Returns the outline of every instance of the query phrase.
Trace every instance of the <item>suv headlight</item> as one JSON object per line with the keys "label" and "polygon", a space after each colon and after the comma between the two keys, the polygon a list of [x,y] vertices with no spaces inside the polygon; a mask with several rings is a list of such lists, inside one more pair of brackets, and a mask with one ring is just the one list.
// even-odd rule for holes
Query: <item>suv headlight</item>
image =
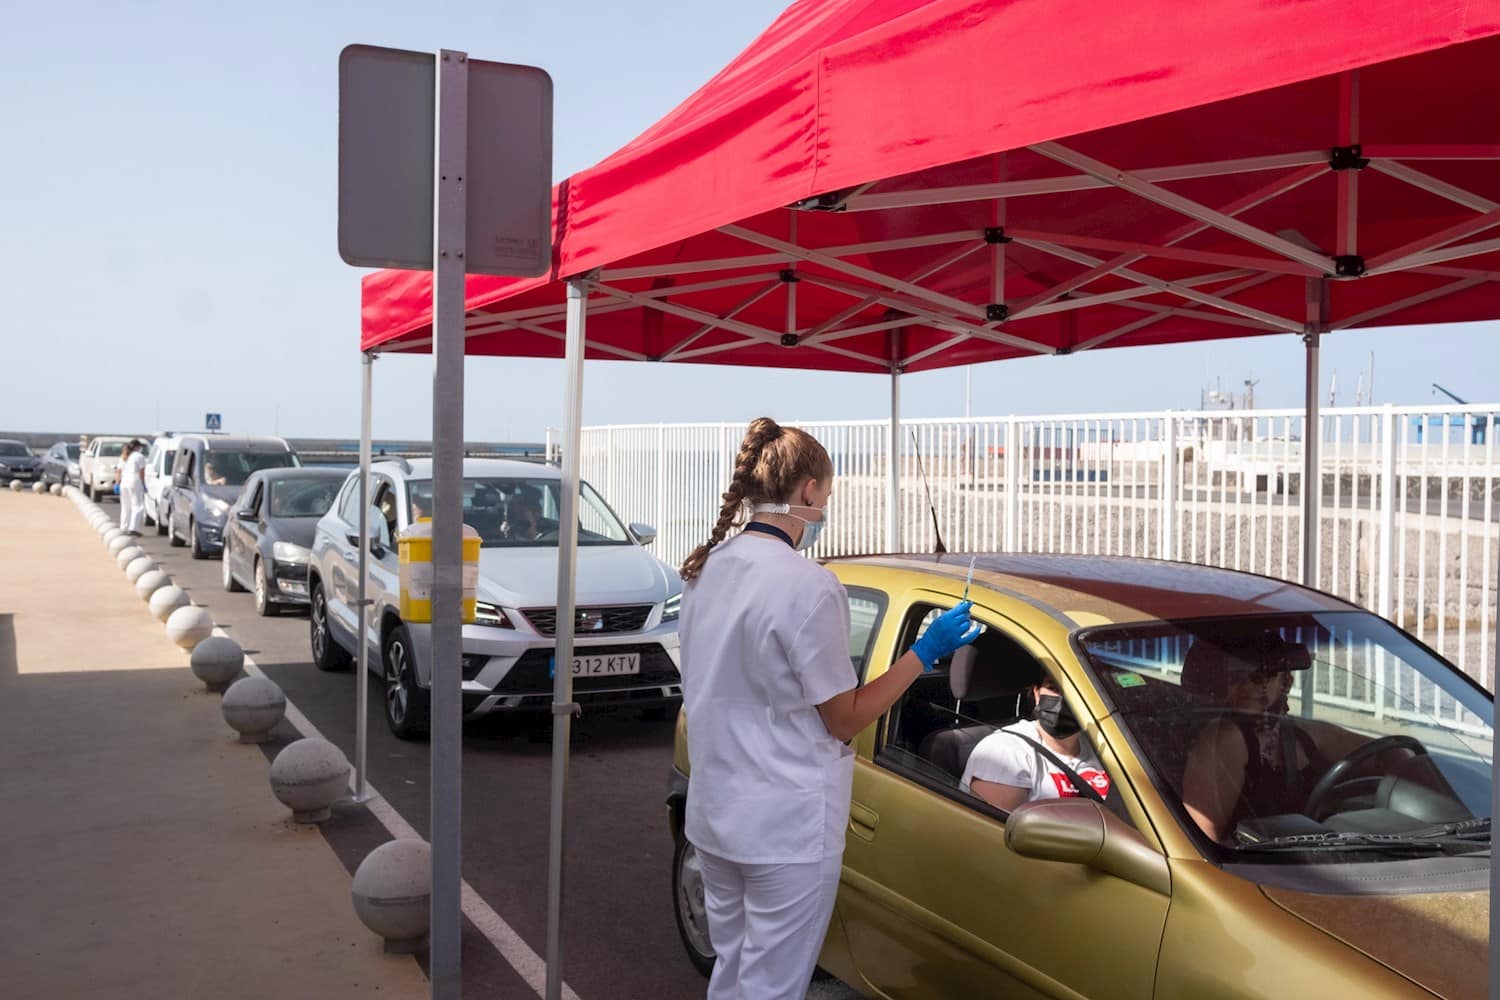
{"label": "suv headlight", "polygon": [[292,564],[304,564],[308,562],[310,554],[308,549],[290,542],[278,541],[273,543],[273,559],[278,562]]}
{"label": "suv headlight", "polygon": [[210,497],[204,497],[203,502],[205,511],[210,515],[219,518],[225,517],[229,509],[229,504],[222,500]]}
{"label": "suv headlight", "polygon": [[682,597],[681,593],[671,596],[665,601],[661,620],[663,623],[678,620],[680,614]]}
{"label": "suv headlight", "polygon": [[515,629],[515,626],[502,609],[497,605],[484,602],[476,602],[474,624],[486,626]]}

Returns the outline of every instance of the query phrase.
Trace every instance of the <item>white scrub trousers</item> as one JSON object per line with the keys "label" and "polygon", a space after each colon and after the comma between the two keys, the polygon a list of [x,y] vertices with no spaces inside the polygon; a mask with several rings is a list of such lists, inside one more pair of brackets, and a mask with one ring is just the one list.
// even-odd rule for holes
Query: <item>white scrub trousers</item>
{"label": "white scrub trousers", "polygon": [[801,1000],[805,997],[833,912],[842,862],[841,854],[813,863],[770,865],[738,864],[699,850],[709,934],[717,957],[706,995],[708,1000]]}
{"label": "white scrub trousers", "polygon": [[144,506],[144,492],[136,490],[126,490],[122,489],[119,495],[120,510],[120,526],[123,531],[140,533],[142,529],[145,511]]}

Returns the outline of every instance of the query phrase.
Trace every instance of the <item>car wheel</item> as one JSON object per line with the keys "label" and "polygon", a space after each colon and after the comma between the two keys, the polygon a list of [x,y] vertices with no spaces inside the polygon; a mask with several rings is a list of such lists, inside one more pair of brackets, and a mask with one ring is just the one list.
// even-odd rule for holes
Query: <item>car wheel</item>
{"label": "car wheel", "polygon": [[166,535],[168,532],[167,518],[163,517],[159,505],[158,508],[158,516],[156,520],[156,524],[155,531],[158,536]]}
{"label": "car wheel", "polygon": [[254,565],[254,593],[255,609],[258,615],[265,617],[276,615],[280,608],[270,597],[270,586],[263,560],[256,558]]}
{"label": "car wheel", "polygon": [[331,672],[347,669],[353,658],[334,639],[329,628],[327,600],[321,583],[314,582],[311,589],[309,617],[310,625],[310,643],[314,664],[319,670]]}
{"label": "car wheel", "polygon": [[188,527],[188,542],[191,558],[198,560],[204,560],[209,558],[209,554],[202,546],[194,521],[189,518]]}
{"label": "car wheel", "polygon": [[702,975],[709,976],[715,963],[716,956],[709,938],[701,867],[695,849],[685,836],[679,836],[674,854],[672,879],[675,917],[680,936],[691,962]]}
{"label": "car wheel", "polygon": [[229,541],[226,538],[221,565],[221,576],[223,588],[226,592],[235,593],[243,592],[244,588],[234,577],[231,566]]}
{"label": "car wheel", "polygon": [[179,548],[186,544],[184,540],[179,535],[176,529],[176,520],[175,513],[169,517],[169,528],[168,533],[170,546]]}
{"label": "car wheel", "polygon": [[392,733],[402,740],[418,739],[427,736],[429,723],[429,693],[416,684],[409,632],[404,626],[398,625],[390,631],[386,637],[382,654],[386,694],[385,700],[386,718]]}

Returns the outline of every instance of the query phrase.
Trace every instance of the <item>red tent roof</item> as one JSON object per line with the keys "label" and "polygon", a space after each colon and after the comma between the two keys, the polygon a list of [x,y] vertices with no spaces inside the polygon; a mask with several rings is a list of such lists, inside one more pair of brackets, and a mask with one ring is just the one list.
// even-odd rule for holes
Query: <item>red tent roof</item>
{"label": "red tent roof", "polygon": [[[1327,0],[1121,4],[890,0],[801,0],[697,93],[623,149],[556,187],[554,273],[536,280],[469,278],[469,353],[560,356],[564,278],[599,270],[588,317],[589,356],[872,371],[919,369],[1038,353],[1298,330],[1310,318],[1329,329],[1500,318],[1500,132],[1500,0]],[[386,270],[364,279],[363,349],[429,350],[430,274]],[[1337,273],[1324,304],[1308,304],[1308,278]]]}

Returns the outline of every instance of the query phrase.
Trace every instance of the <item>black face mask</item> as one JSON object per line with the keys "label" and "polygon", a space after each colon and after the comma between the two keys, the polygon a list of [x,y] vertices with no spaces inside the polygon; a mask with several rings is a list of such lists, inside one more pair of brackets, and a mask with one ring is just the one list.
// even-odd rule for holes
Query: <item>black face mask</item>
{"label": "black face mask", "polygon": [[1065,703],[1060,695],[1042,694],[1038,699],[1035,715],[1040,728],[1049,735],[1058,739],[1065,739],[1080,732],[1081,726],[1076,717]]}

